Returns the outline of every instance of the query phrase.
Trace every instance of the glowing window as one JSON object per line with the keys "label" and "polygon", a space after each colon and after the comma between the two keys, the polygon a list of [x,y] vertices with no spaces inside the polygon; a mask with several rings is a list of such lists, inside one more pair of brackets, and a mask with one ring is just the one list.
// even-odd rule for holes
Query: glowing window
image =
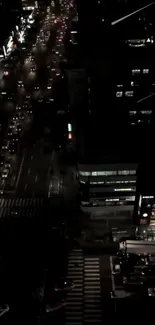
{"label": "glowing window", "polygon": [[129,111],[129,115],[136,115],[137,111]]}
{"label": "glowing window", "polygon": [[125,94],[125,96],[129,97],[133,97],[134,93],[134,91],[126,91]]}
{"label": "glowing window", "polygon": [[139,112],[142,114],[148,115],[152,114],[152,110],[147,110],[149,111],[143,110]]}
{"label": "glowing window", "polygon": [[123,92],[122,91],[118,91],[117,93],[116,91],[116,97],[118,98],[123,96]]}
{"label": "glowing window", "polygon": [[148,74],[149,73],[149,69],[143,69],[143,74]]}
{"label": "glowing window", "polygon": [[132,69],[132,75],[136,75],[140,74],[140,69]]}

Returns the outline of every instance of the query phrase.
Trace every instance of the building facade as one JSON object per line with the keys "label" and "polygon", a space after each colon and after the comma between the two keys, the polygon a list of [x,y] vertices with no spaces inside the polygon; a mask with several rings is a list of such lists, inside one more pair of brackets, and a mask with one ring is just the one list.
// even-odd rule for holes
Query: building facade
{"label": "building facade", "polygon": [[91,214],[99,214],[105,218],[111,217],[112,218],[124,218],[133,216],[136,192],[137,172],[138,164],[113,164],[93,165],[89,165],[79,164],[78,167],[77,174],[79,182],[80,199],[80,203],[82,211],[87,212]]}

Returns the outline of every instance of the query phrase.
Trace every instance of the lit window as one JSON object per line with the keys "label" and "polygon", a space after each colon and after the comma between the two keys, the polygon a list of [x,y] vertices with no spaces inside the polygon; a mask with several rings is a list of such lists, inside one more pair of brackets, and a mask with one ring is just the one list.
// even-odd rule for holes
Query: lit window
{"label": "lit window", "polygon": [[140,74],[140,69],[132,69],[132,75]]}
{"label": "lit window", "polygon": [[121,192],[130,191],[135,191],[135,189],[133,188],[117,188],[113,190],[116,192],[123,191]]}
{"label": "lit window", "polygon": [[146,199],[154,198],[154,196],[144,196],[141,198]]}
{"label": "lit window", "polygon": [[131,85],[133,88],[134,84],[134,81],[131,81]]}
{"label": "lit window", "polygon": [[149,111],[143,110],[139,112],[142,114],[149,115],[152,113],[152,110],[147,110]]}
{"label": "lit window", "polygon": [[133,97],[134,93],[134,91],[126,91],[125,94],[127,97]]}
{"label": "lit window", "polygon": [[148,74],[149,73],[149,69],[143,69],[143,74]]}
{"label": "lit window", "polygon": [[122,91],[118,91],[117,93],[116,91],[116,97],[118,97],[118,98],[123,96],[123,92]]}
{"label": "lit window", "polygon": [[124,86],[121,84],[117,84],[118,89],[119,88],[122,88]]}
{"label": "lit window", "polygon": [[118,171],[118,175],[135,175],[136,174],[136,170],[120,170],[122,171]]}
{"label": "lit window", "polygon": [[92,174],[92,176],[108,176],[117,175],[117,172],[115,171],[93,171]]}
{"label": "lit window", "polygon": [[92,173],[88,172],[79,171],[79,175],[82,176],[90,176],[91,174]]}
{"label": "lit window", "polygon": [[138,111],[129,111],[129,115],[135,115],[137,112]]}
{"label": "lit window", "polygon": [[100,182],[90,182],[91,185],[94,185],[99,184],[100,185],[105,183],[102,181],[98,181]]}
{"label": "lit window", "polygon": [[96,171],[92,172],[92,176],[98,176],[98,172],[94,172]]}
{"label": "lit window", "polygon": [[107,199],[104,201],[109,202],[116,201],[116,202],[120,200],[116,198],[113,199]]}

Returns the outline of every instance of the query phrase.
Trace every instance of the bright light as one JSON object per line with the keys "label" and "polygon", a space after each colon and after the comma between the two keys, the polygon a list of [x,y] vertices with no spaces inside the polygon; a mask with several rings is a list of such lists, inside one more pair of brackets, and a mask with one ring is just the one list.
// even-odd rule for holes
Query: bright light
{"label": "bright light", "polygon": [[5,46],[3,46],[4,57],[5,56],[7,55]]}
{"label": "bright light", "polygon": [[72,134],[70,132],[68,135],[68,139],[72,140],[70,139],[72,139]]}
{"label": "bright light", "polygon": [[72,132],[72,126],[69,122],[68,127],[68,132]]}
{"label": "bright light", "polygon": [[122,192],[125,191],[134,191],[134,189],[132,188],[118,188],[113,190],[117,192],[122,191]]}
{"label": "bright light", "polygon": [[149,214],[145,213],[144,212],[143,217],[147,217],[148,215]]}

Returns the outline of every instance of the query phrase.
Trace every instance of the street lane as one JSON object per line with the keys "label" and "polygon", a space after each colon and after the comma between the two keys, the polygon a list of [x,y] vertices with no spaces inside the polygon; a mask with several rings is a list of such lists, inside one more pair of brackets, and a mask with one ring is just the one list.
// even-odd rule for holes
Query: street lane
{"label": "street lane", "polygon": [[18,184],[17,185],[17,195],[31,196],[38,195],[36,196],[44,195],[42,196],[47,195],[48,191],[49,177],[49,171],[52,158],[52,157],[51,153],[45,153],[44,149],[46,145],[46,143],[41,139],[42,140],[38,140],[34,143],[31,143],[26,149],[22,167],[21,168],[21,172]]}

